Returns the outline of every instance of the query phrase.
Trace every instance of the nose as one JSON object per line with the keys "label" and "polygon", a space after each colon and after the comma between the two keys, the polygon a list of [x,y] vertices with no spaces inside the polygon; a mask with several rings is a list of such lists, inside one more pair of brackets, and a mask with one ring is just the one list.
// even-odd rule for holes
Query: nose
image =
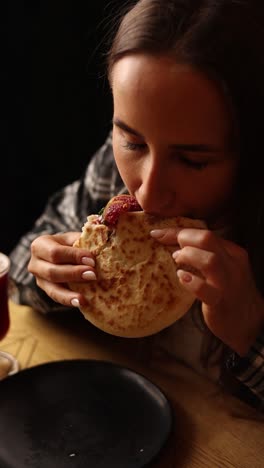
{"label": "nose", "polygon": [[137,192],[137,199],[140,205],[146,212],[158,215],[164,215],[172,200],[172,192],[169,187],[169,183],[166,165],[166,163],[153,155],[149,155],[149,156],[142,167],[140,180],[141,182]]}

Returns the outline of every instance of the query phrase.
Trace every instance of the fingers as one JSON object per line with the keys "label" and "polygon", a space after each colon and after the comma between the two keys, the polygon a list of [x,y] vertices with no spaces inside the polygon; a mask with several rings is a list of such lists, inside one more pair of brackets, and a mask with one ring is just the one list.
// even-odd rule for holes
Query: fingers
{"label": "fingers", "polygon": [[93,258],[90,252],[84,249],[77,248],[73,247],[73,243],[80,235],[80,233],[64,233],[66,234],[47,235],[41,236],[34,240],[31,245],[31,252],[32,258],[39,258],[51,263],[58,264],[87,264],[87,258]]}
{"label": "fingers", "polygon": [[240,265],[240,269],[244,270],[249,268],[249,260],[247,251],[231,241],[221,238],[211,231],[207,231],[188,229],[184,229],[178,233],[179,249],[173,253],[173,258],[177,264],[188,264],[202,273],[202,276],[208,277],[208,281],[214,284],[215,281],[224,284],[227,272],[236,265]]}
{"label": "fingers", "polygon": [[248,255],[245,250],[230,241],[221,238],[211,231],[205,231],[194,229],[183,229],[178,234],[178,239],[180,248],[172,254],[178,269],[177,274],[182,285],[193,293],[200,300],[205,304],[214,308],[229,293],[231,282],[233,285],[233,290],[239,289],[240,278],[246,277],[246,273],[249,269]]}
{"label": "fingers", "polygon": [[224,240],[218,236],[213,232],[209,230],[195,229],[191,229],[182,229],[178,234],[178,241],[181,248],[183,248],[187,246],[192,247],[209,252],[213,252],[217,255],[222,254],[224,250],[223,245]]}
{"label": "fingers", "polygon": [[94,268],[85,266],[65,265],[54,265],[47,262],[40,261],[37,265],[35,270],[29,266],[29,270],[35,275],[37,285],[44,290],[47,295],[56,302],[68,307],[79,307],[86,304],[86,302],[82,295],[69,289],[67,283],[77,283],[97,280]]}
{"label": "fingers", "polygon": [[226,263],[230,263],[231,255],[236,248],[233,243],[225,240],[216,235],[215,233],[209,230],[193,228],[184,228],[179,230],[173,228],[169,229],[157,230],[151,232],[152,237],[153,237],[163,244],[177,246],[173,255],[174,260],[179,266],[182,264],[200,272],[200,276],[217,275],[222,277],[217,280],[223,279],[223,275],[225,272],[225,268],[219,268],[219,265],[223,266]]}
{"label": "fingers", "polygon": [[34,275],[38,286],[54,301],[69,307],[78,307],[86,303],[84,298],[79,294],[70,290],[67,283],[84,282],[96,280],[95,261],[90,252],[84,249],[80,249],[72,246],[73,242],[80,237],[80,233],[64,233],[66,234],[44,235],[34,240],[31,245],[31,257],[28,266],[28,271]]}
{"label": "fingers", "polygon": [[40,277],[48,281],[53,283],[70,282],[84,282],[88,280],[96,280],[96,275],[95,270],[93,267],[85,265],[73,265],[67,264],[59,265],[39,260],[37,261],[30,261],[28,269],[31,273],[37,277]]}
{"label": "fingers", "polygon": [[55,284],[42,279],[38,280],[37,278],[37,285],[53,300],[58,303],[70,308],[75,307],[79,308],[81,306],[85,306],[86,302],[82,295],[76,292],[72,291],[63,284]]}
{"label": "fingers", "polygon": [[177,244],[183,247],[187,245],[191,246],[195,246],[204,249],[210,250],[215,243],[216,235],[211,231],[205,229],[191,228],[180,228],[182,229],[174,228],[166,228],[162,229],[151,230],[150,234],[153,238],[165,245],[172,245]]}
{"label": "fingers", "polygon": [[199,300],[209,306],[214,307],[219,303],[220,297],[219,290],[211,285],[208,284],[205,279],[199,276],[195,275],[190,272],[183,271],[182,269],[177,270],[177,275],[181,284],[185,289],[189,291]]}
{"label": "fingers", "polygon": [[151,231],[150,233],[151,237],[165,245],[178,245],[178,239],[179,229],[173,228],[168,228],[164,229],[156,229]]}
{"label": "fingers", "polygon": [[63,233],[59,233],[51,235],[52,238],[63,245],[73,246],[74,242],[78,240],[80,236],[80,232],[67,232]]}
{"label": "fingers", "polygon": [[184,270],[193,270],[200,276],[207,279],[208,283],[213,285],[220,284],[224,280],[226,271],[225,264],[219,256],[214,252],[198,249],[200,248],[186,246],[176,251],[172,255],[174,260],[178,267]]}
{"label": "fingers", "polygon": [[169,228],[167,229],[157,230],[151,231],[151,236],[160,242],[165,245],[174,245],[176,249],[173,255],[174,260],[178,267],[177,274],[180,282],[185,289],[189,291],[198,299],[208,305],[214,306],[220,300],[219,289],[215,286],[221,281],[218,274],[222,275],[222,271],[219,268],[219,252],[223,250],[221,245],[216,238],[215,234],[205,230],[188,228],[180,229]]}
{"label": "fingers", "polygon": [[[179,244],[181,248],[187,246],[194,246],[198,248],[210,251],[215,251],[216,247],[219,252],[222,248],[222,242],[228,242],[218,236],[210,230],[193,228],[184,228],[180,229],[174,228],[165,228],[167,229],[153,230],[149,234],[158,241],[164,244],[169,245]],[[229,244],[232,245],[231,241]]]}
{"label": "fingers", "polygon": [[248,255],[245,249],[231,241],[223,238],[218,235],[212,231],[208,230],[198,229],[191,229],[183,229],[179,231],[177,237],[180,247],[182,248],[186,246],[192,246],[208,252],[213,252],[215,255],[224,257],[230,260],[233,258],[238,259],[242,262],[247,263],[248,261]]}

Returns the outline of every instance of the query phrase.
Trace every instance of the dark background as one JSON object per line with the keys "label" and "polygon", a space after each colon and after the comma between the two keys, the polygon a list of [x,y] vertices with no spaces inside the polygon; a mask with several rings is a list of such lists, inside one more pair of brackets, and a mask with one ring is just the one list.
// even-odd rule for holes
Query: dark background
{"label": "dark background", "polygon": [[113,27],[113,19],[124,2],[104,0],[68,1],[47,0],[26,2],[19,0],[9,0],[8,5],[8,18],[4,29],[8,39],[7,56],[7,67],[3,74],[4,82],[2,86],[3,103],[1,114],[2,142],[4,142],[0,188],[1,208],[0,250],[9,253],[24,232],[30,229],[36,217],[40,215],[49,196],[56,190],[79,177],[93,153],[103,142],[111,126],[112,108],[112,100],[106,76],[105,56],[108,46],[109,32]]}

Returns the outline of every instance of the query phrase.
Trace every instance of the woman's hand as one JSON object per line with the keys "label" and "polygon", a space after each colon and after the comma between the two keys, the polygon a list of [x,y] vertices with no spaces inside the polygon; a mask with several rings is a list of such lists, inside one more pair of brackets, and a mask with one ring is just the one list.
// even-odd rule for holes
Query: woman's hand
{"label": "woman's hand", "polygon": [[80,232],[68,232],[68,233],[49,235],[43,235],[35,239],[31,245],[31,258],[27,269],[36,277],[36,282],[39,287],[45,291],[47,295],[55,301],[69,307],[78,307],[86,304],[85,300],[81,294],[71,291],[67,285],[70,282],[84,282],[96,279],[94,267],[95,263],[93,257],[87,250],[73,247],[73,243],[80,237]]}
{"label": "woman's hand", "polygon": [[168,229],[151,233],[154,238],[163,244],[178,245],[173,255],[175,262],[178,267],[177,274],[182,285],[196,296],[202,303],[202,310],[205,322],[214,335],[239,354],[245,355],[264,326],[264,301],[256,287],[246,251],[232,242],[221,238],[211,231],[206,230],[186,228],[181,230]]}

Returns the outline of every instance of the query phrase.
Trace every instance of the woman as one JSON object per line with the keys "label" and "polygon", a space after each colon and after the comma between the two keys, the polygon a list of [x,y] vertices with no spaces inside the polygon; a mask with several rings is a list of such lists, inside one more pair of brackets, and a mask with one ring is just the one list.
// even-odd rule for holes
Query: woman
{"label": "woman", "polygon": [[[159,241],[175,245],[174,262],[187,265],[186,270],[177,270],[183,286],[195,294],[199,303],[203,327],[191,326],[190,317],[199,318],[198,306],[166,331],[160,338],[161,346],[169,353],[216,380],[223,379],[228,368],[238,381],[243,382],[243,398],[248,397],[259,408],[264,400],[264,283],[261,268],[264,256],[261,238],[264,226],[263,208],[264,194],[260,166],[264,125],[260,112],[264,106],[264,59],[260,48],[263,41],[263,6],[251,0],[239,2],[230,0],[141,0],[129,10],[122,20],[109,53],[108,69],[114,104],[113,131],[113,159],[109,139],[92,161],[83,180],[75,183],[55,196],[32,232],[25,237],[12,255],[13,277],[20,286],[22,301],[44,308],[57,302],[67,307],[83,305],[85,299],[66,288],[66,282],[96,280],[96,265],[89,252],[71,247],[88,213],[98,211],[109,198],[125,189],[132,193],[146,212],[168,216],[180,215],[204,219],[209,229],[203,231],[191,229],[156,231],[149,233]],[[16,258],[32,240],[29,274],[15,268]],[[190,273],[190,266],[199,273]]]}

